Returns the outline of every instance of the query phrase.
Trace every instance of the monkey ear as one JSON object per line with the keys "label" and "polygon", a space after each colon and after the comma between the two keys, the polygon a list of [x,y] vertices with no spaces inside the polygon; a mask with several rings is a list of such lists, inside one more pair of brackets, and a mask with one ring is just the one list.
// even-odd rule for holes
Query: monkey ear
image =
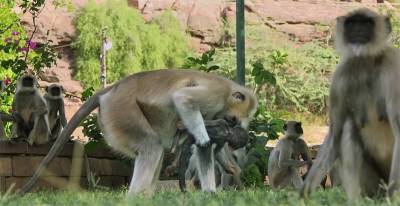
{"label": "monkey ear", "polygon": [[245,95],[240,92],[234,92],[232,95],[235,101],[240,102],[242,102],[246,100],[246,99]]}
{"label": "monkey ear", "polygon": [[392,32],[392,28],[391,21],[389,16],[386,16],[385,19],[385,26],[389,34],[390,33]]}
{"label": "monkey ear", "polygon": [[288,130],[287,129],[287,123],[284,123],[283,128],[284,131]]}

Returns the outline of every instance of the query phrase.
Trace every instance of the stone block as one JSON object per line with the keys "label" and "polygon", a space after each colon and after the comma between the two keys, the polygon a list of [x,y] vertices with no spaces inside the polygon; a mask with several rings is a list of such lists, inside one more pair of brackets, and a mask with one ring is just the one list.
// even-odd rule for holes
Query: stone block
{"label": "stone block", "polygon": [[[12,158],[13,176],[27,177],[32,176],[40,163],[42,161],[43,157],[28,156],[15,156],[13,157]],[[71,164],[71,159],[69,158],[65,158],[61,157],[59,158],[55,158],[50,164],[48,168],[48,170],[52,173],[50,174],[43,174],[43,176],[67,176],[70,174]]]}
{"label": "stone block", "polygon": [[12,162],[10,157],[0,157],[0,176],[12,176]]}

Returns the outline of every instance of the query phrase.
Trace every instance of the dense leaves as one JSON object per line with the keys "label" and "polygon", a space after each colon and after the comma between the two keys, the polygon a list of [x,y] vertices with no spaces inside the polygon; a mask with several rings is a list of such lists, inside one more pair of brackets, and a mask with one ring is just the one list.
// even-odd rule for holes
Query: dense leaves
{"label": "dense leaves", "polygon": [[102,32],[105,31],[108,41],[112,42],[112,48],[108,51],[106,56],[107,76],[107,82],[110,83],[119,80],[128,75],[135,72],[157,69],[178,67],[182,66],[189,51],[187,37],[184,30],[180,26],[179,22],[169,10],[165,12],[151,22],[146,23],[139,11],[128,6],[125,0],[109,0],[103,4],[89,3],[83,8],[80,11],[76,17],[76,22],[77,36],[74,45],[77,55],[77,78],[83,82],[86,87],[90,87],[99,88],[100,64],[99,59],[102,43]]}
{"label": "dense leaves", "polygon": [[217,65],[213,65],[210,63],[214,60],[213,56],[215,55],[215,49],[211,49],[211,50],[205,52],[199,57],[188,57],[184,67],[185,68],[197,69],[202,71],[209,72],[216,70],[218,70],[220,67]]}

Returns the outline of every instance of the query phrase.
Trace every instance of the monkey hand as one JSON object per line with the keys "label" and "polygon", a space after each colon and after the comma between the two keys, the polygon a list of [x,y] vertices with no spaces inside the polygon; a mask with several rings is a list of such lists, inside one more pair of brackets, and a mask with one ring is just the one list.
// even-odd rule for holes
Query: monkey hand
{"label": "monkey hand", "polygon": [[202,147],[206,147],[210,146],[211,142],[210,143],[210,138],[208,136],[208,135],[202,138],[195,138],[195,144],[198,146]]}

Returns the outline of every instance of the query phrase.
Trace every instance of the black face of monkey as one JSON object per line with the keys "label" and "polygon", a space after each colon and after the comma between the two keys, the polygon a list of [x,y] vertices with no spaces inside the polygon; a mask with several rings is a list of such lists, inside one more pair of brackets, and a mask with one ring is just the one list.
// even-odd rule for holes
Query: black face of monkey
{"label": "black face of monkey", "polygon": [[60,96],[61,92],[61,88],[59,87],[51,87],[50,90],[50,94],[53,96]]}
{"label": "black face of monkey", "polygon": [[344,24],[344,37],[347,42],[353,44],[366,44],[373,40],[375,36],[375,22],[373,18],[360,14],[355,14],[345,19]]}
{"label": "black face of monkey", "polygon": [[25,77],[22,79],[22,86],[25,87],[34,87],[34,78],[29,76]]}

